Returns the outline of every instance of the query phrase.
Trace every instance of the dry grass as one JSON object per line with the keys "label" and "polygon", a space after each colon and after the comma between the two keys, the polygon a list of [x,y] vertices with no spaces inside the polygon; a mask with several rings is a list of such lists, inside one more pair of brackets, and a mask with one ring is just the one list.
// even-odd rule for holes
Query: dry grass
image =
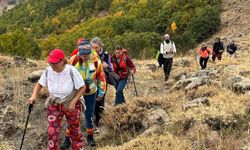
{"label": "dry grass", "polygon": [[139,137],[135,139],[128,142],[121,146],[107,146],[99,149],[102,150],[143,150],[184,150],[184,149],[187,150],[192,149],[191,144],[190,142],[184,140],[167,133],[164,135],[156,135],[145,137]]}
{"label": "dry grass", "polygon": [[2,141],[1,139],[0,144],[0,150],[14,150],[14,147],[10,146],[8,142],[6,141]]}

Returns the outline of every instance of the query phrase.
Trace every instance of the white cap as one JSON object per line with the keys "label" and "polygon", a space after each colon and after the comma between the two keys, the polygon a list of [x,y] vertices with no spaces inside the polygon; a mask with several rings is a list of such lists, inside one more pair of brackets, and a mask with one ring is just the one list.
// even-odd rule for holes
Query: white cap
{"label": "white cap", "polygon": [[170,38],[169,34],[165,34],[164,37],[166,39],[170,39]]}

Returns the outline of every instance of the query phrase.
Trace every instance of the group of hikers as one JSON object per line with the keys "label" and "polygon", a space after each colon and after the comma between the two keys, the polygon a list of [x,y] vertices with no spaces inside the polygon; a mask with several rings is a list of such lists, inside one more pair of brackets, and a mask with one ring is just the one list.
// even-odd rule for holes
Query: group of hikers
{"label": "group of hikers", "polygon": [[[216,38],[216,39],[213,45],[213,49],[209,48],[207,44],[204,41],[201,45],[197,52],[200,56],[200,61],[199,61],[201,69],[203,70],[204,69],[207,67],[207,63],[209,59],[209,55],[212,55],[212,60],[215,64],[216,58],[220,61],[222,59],[222,55],[224,51],[224,45],[220,38]],[[237,46],[236,45],[233,40],[230,40],[227,46],[227,52],[230,57],[236,57]]]}
{"label": "group of hikers", "polygon": [[[67,60],[64,51],[60,49],[55,49],[49,52],[47,60],[50,66],[45,70],[36,84],[33,90],[32,96],[28,100],[28,104],[34,104],[42,87],[48,87],[49,96],[46,100],[45,105],[47,109],[48,129],[48,150],[61,150],[68,149],[71,145],[73,150],[80,150],[84,149],[83,135],[81,131],[81,112],[84,112],[85,116],[85,123],[88,145],[94,147],[96,144],[94,137],[94,127],[99,127],[101,117],[104,110],[105,96],[107,89],[107,84],[109,83],[115,87],[116,91],[116,95],[114,101],[115,105],[125,103],[125,98],[123,92],[123,90],[127,84],[129,75],[135,73],[136,69],[134,64],[124,48],[120,45],[117,45],[112,56],[108,52],[104,50],[104,46],[103,42],[98,36],[89,41],[88,39],[83,38],[77,39],[77,48],[71,52],[69,60]],[[59,147],[59,137],[62,126],[62,120],[65,115],[67,124],[65,142]]]}
{"label": "group of hikers", "polygon": [[[45,103],[47,109],[48,127],[48,150],[59,150],[59,137],[62,126],[62,120],[64,116],[66,117],[67,125],[65,141],[60,147],[61,150],[68,149],[71,145],[73,150],[80,150],[84,148],[83,135],[81,131],[81,112],[84,112],[85,116],[85,123],[88,145],[94,147],[96,144],[94,137],[94,127],[99,127],[102,114],[103,114],[105,102],[105,94],[107,90],[108,84],[113,85],[116,90],[116,94],[114,104],[117,105],[125,103],[125,99],[123,91],[128,81],[129,75],[135,73],[136,69],[134,64],[124,48],[120,45],[117,45],[112,56],[108,52],[104,50],[104,43],[98,36],[89,41],[88,39],[82,38],[78,39],[76,45],[76,49],[71,52],[69,60],[67,60],[64,51],[60,49],[55,49],[49,52],[47,60],[50,66],[44,71],[39,80],[34,87],[32,95],[28,100],[28,104],[34,104],[42,87],[48,87],[49,96]],[[173,63],[173,57],[176,52],[175,44],[171,39],[169,34],[165,34],[163,42],[160,45],[160,51],[158,51],[157,58],[160,67],[163,67],[166,82],[168,81]],[[210,54],[214,63],[217,57],[220,61],[224,50],[223,44],[218,37],[211,50],[206,43],[202,43],[197,52],[200,56],[200,63],[201,69],[206,69]],[[230,56],[236,56],[237,47],[232,40],[230,41],[227,47],[227,51]]]}
{"label": "group of hikers", "polygon": [[[171,71],[173,60],[174,53],[176,53],[176,49],[175,44],[170,38],[169,34],[165,34],[163,38],[163,41],[160,45],[160,49],[157,54],[156,57],[160,69],[163,65],[163,69],[165,77],[165,82],[167,83]],[[213,45],[213,49],[209,48],[207,44],[204,41],[201,45],[199,49],[198,47],[197,55],[198,54],[200,58],[199,61],[200,66],[202,70],[206,68],[207,67],[207,63],[209,59],[209,55],[212,55],[212,60],[215,64],[216,57],[219,61],[220,60],[222,59],[222,55],[224,51],[224,46],[223,42],[221,42],[220,38],[216,38],[216,39]],[[236,45],[233,40],[230,40],[227,46],[227,52],[230,57],[236,57],[237,46]]]}

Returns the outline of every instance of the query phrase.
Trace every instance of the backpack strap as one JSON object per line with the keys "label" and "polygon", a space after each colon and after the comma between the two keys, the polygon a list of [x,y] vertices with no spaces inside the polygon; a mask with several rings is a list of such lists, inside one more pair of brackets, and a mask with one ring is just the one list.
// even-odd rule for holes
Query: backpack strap
{"label": "backpack strap", "polygon": [[97,70],[98,66],[98,61],[95,61],[94,64],[94,65]]}
{"label": "backpack strap", "polygon": [[76,55],[73,61],[72,66],[75,66],[79,60],[79,56]]}

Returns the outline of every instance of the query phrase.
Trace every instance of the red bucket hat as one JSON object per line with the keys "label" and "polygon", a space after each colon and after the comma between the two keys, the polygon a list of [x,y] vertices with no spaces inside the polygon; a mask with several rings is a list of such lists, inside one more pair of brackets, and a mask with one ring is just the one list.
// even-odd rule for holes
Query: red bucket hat
{"label": "red bucket hat", "polygon": [[63,59],[64,59],[65,55],[63,51],[64,50],[59,49],[56,49],[52,50],[49,54],[47,61],[49,63],[57,63]]}

